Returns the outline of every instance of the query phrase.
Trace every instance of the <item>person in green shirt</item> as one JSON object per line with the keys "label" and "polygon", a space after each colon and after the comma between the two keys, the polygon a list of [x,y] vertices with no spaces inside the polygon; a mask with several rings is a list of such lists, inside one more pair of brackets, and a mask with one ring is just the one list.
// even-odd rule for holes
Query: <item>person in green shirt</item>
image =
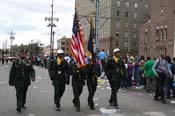
{"label": "person in green shirt", "polygon": [[154,91],[155,85],[155,81],[156,83],[155,79],[155,75],[152,69],[153,63],[154,65],[154,60],[150,60],[152,59],[149,57],[147,57],[147,60],[144,64],[144,74],[146,78],[146,90],[147,92],[151,92]]}

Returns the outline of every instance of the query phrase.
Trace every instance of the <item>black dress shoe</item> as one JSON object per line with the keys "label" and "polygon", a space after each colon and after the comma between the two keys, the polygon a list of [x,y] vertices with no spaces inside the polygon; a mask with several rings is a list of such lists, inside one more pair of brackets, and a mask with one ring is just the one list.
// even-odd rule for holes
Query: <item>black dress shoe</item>
{"label": "black dress shoe", "polygon": [[21,108],[26,109],[27,107],[26,106],[22,106]]}
{"label": "black dress shoe", "polygon": [[166,103],[168,102],[165,100],[160,101],[165,104]]}
{"label": "black dress shoe", "polygon": [[56,111],[61,111],[60,108],[61,107],[56,107]]}
{"label": "black dress shoe", "polygon": [[113,106],[114,109],[119,109],[119,107],[117,106]]}
{"label": "black dress shoe", "polygon": [[110,106],[113,106],[115,104],[111,103],[110,102]]}
{"label": "black dress shoe", "polygon": [[20,108],[16,108],[17,112],[20,113],[21,111],[21,109]]}
{"label": "black dress shoe", "polygon": [[90,106],[91,111],[92,110],[95,110],[94,106]]}
{"label": "black dress shoe", "polygon": [[76,111],[79,112],[80,112],[80,108],[76,108]]}

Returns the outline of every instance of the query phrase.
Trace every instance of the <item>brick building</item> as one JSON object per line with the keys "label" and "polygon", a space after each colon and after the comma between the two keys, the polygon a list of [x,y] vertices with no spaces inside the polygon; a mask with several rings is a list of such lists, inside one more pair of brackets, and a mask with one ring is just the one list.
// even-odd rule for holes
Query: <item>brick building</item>
{"label": "brick building", "polygon": [[143,26],[140,30],[140,36],[139,49],[139,53],[140,55],[149,56],[152,58],[156,58],[160,56],[161,53],[165,53],[166,55],[170,55],[171,57],[175,57],[175,43],[174,45],[175,39],[175,18],[174,20],[175,14],[175,1],[173,0],[151,0],[150,3],[150,20],[146,23]]}
{"label": "brick building", "polygon": [[71,44],[71,38],[68,38],[64,36],[64,37],[61,38],[57,40],[57,49],[62,49],[66,54],[70,54],[70,50],[71,46],[70,48]]}
{"label": "brick building", "polygon": [[[99,22],[99,32],[98,30],[99,48],[100,50],[103,49],[108,53],[106,54],[111,54],[114,48],[119,47],[121,50],[121,54],[124,55],[128,52],[137,53],[138,55],[138,51],[139,37],[140,37],[139,32],[140,26],[145,23],[146,20],[148,20],[149,14],[149,0],[99,0],[100,4],[99,13],[100,11]],[[75,0],[78,4],[78,13],[80,16],[80,20],[83,27],[83,30],[86,43],[90,35],[89,34],[90,26],[89,22],[89,18],[91,14],[95,15],[96,11],[95,6],[95,2],[93,3],[89,1],[91,0]]]}

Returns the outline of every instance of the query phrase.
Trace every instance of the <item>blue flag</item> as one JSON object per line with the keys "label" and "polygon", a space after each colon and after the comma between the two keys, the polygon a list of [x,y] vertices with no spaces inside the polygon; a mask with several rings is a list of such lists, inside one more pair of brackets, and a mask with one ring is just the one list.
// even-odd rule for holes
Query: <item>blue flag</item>
{"label": "blue flag", "polygon": [[91,23],[90,32],[89,36],[88,45],[88,50],[91,54],[93,62],[94,62],[95,58],[94,44],[94,39],[95,41],[94,34],[94,30],[92,22]]}

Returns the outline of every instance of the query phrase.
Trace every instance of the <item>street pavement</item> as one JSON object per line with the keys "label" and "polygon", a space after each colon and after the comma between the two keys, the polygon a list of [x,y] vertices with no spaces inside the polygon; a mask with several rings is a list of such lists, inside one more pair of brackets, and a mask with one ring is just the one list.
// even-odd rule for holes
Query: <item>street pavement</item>
{"label": "street pavement", "polygon": [[111,107],[108,102],[110,95],[110,90],[109,83],[105,80],[99,80],[99,82],[96,93],[94,98],[95,106],[96,110],[90,110],[88,106],[87,99],[88,92],[86,86],[84,86],[83,92],[80,98],[81,104],[81,112],[76,112],[72,102],[73,96],[72,88],[71,84],[66,86],[66,89],[61,101],[61,111],[55,111],[55,107],[53,99],[54,95],[53,87],[51,82],[48,76],[48,72],[46,69],[39,67],[34,66],[36,73],[36,81],[32,83],[28,90],[26,106],[27,106],[27,109],[22,109],[21,113],[16,113],[16,95],[14,87],[10,87],[8,84],[9,72],[12,63],[4,64],[4,65],[0,64],[0,116],[175,116],[175,99],[168,100],[168,103],[164,104],[153,100],[153,94],[146,93],[142,87],[133,87],[126,91],[120,91],[118,94],[119,110],[116,110]]}

